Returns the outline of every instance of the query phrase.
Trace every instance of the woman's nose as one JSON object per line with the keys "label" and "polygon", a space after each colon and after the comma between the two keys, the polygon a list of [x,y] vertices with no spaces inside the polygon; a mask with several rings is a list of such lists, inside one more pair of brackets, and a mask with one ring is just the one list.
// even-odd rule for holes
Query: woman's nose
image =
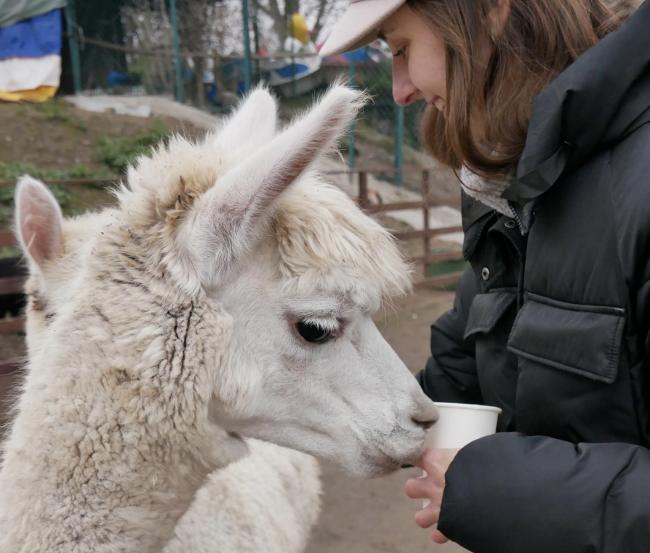
{"label": "woman's nose", "polygon": [[393,60],[392,75],[393,94],[394,100],[398,105],[405,106],[417,101],[420,97],[419,90],[414,86],[409,77],[407,65],[400,59]]}
{"label": "woman's nose", "polygon": [[393,94],[394,100],[398,105],[403,106],[409,105],[420,99],[420,94],[417,88],[407,79],[400,81],[393,81]]}

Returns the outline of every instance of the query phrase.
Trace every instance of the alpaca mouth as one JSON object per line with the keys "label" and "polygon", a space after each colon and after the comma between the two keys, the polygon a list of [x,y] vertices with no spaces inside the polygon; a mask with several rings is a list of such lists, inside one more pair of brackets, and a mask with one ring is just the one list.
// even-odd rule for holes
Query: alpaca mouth
{"label": "alpaca mouth", "polygon": [[380,450],[371,454],[369,453],[363,454],[364,461],[371,469],[373,473],[378,475],[387,474],[393,472],[403,465],[404,461],[398,460],[384,452]]}

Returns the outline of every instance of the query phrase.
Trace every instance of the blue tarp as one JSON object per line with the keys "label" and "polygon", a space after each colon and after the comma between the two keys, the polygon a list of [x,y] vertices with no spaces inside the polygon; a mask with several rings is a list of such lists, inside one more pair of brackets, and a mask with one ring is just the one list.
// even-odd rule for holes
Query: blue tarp
{"label": "blue tarp", "polygon": [[364,65],[365,64],[373,64],[386,58],[384,53],[377,49],[367,46],[341,54],[330,56],[324,58],[324,64],[331,64],[345,66],[352,64]]}
{"label": "blue tarp", "polygon": [[370,63],[374,61],[369,55],[367,47],[363,47],[341,54],[345,59],[350,62],[361,63]]}
{"label": "blue tarp", "polygon": [[53,54],[60,54],[62,43],[62,32],[61,9],[55,9],[45,14],[27,19],[10,26],[0,28],[0,59],[15,58],[37,58]]}
{"label": "blue tarp", "polygon": [[310,69],[308,65],[297,63],[293,63],[273,70],[280,76],[285,79],[290,79],[293,77],[298,77],[302,74],[306,72]]}

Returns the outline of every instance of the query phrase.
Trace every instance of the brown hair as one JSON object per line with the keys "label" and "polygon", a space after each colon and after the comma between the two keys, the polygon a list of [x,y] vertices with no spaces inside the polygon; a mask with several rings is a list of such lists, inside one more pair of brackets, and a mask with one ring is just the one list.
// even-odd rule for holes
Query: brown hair
{"label": "brown hair", "polygon": [[[523,150],[534,97],[579,56],[605,35],[618,27],[624,17],[623,11],[613,10],[604,0],[510,0],[510,15],[499,33],[490,31],[489,16],[499,6],[499,0],[407,0],[408,7],[424,17],[446,45],[447,104],[444,115],[430,105],[425,113],[423,128],[424,141],[429,152],[444,164],[457,169],[463,164],[486,178],[501,178],[513,170]],[[486,64],[486,50],[491,52]]]}

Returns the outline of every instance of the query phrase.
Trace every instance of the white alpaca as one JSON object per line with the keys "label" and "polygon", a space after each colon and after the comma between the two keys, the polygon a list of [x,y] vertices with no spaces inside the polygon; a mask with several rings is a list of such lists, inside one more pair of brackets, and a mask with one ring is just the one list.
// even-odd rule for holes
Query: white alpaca
{"label": "white alpaca", "polygon": [[[41,344],[31,350],[28,372],[0,469],[0,552],[158,552],[172,537],[174,528],[208,475],[245,455],[247,449],[239,433],[336,461],[353,473],[366,476],[382,474],[414,460],[421,450],[425,430],[436,418],[435,407],[375,328],[370,316],[384,297],[408,287],[407,270],[387,233],[357,210],[344,194],[322,183],[308,168],[335,143],[360,106],[359,93],[335,86],[312,111],[282,132],[275,134],[275,101],[264,91],[255,91],[226,127],[197,146],[178,138],[130,170],[127,184],[118,192],[119,206],[89,217],[73,277],[58,282],[55,274],[47,278],[46,330]],[[17,233],[35,274],[48,272],[50,259],[68,255],[63,219],[54,199],[39,182],[24,177],[17,188]]]}
{"label": "white alpaca", "polygon": [[[254,439],[245,439],[250,454],[211,473],[196,495],[192,504],[176,526],[173,538],[164,549],[164,553],[299,553],[304,551],[312,528],[319,516],[321,487],[319,466],[314,458],[303,453]],[[80,265],[87,237],[95,232],[96,216],[85,216],[63,222],[62,238],[66,250],[50,257],[46,266],[32,274],[26,286],[29,299],[26,311],[28,353],[32,358],[43,344],[56,301],[50,294],[73,279]]]}
{"label": "white alpaca", "polygon": [[250,455],[210,474],[206,483],[197,493],[195,501],[176,527],[173,538],[164,551],[168,553],[297,553],[305,550],[312,527],[316,523],[320,509],[320,484],[318,467],[314,459],[298,452],[256,440],[246,440],[250,450]]}

